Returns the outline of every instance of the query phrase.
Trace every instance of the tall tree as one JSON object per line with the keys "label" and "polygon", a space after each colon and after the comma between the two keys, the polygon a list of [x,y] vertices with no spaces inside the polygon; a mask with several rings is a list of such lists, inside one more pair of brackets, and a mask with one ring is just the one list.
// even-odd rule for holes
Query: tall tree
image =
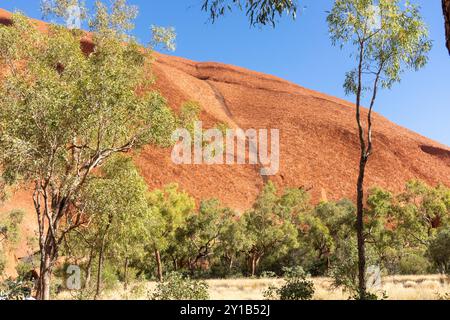
{"label": "tall tree", "polygon": [[151,58],[148,49],[143,50],[129,34],[136,12],[127,6],[125,0],[114,0],[110,9],[100,2],[96,3],[96,13],[90,22],[94,51],[89,54],[84,53],[79,43],[85,35],[81,32],[50,24],[48,32],[42,34],[30,21],[20,14],[14,14],[12,26],[0,26],[0,63],[5,66],[0,86],[0,161],[3,179],[10,184],[20,181],[27,184],[33,183],[33,199],[38,223],[40,256],[40,275],[37,295],[39,299],[50,299],[50,284],[53,267],[59,255],[59,248],[67,233],[83,224],[83,212],[77,209],[80,192],[93,171],[116,153],[125,153],[147,142],[160,142],[161,128],[171,127],[164,121],[153,122],[154,110],[161,110],[165,102],[159,95],[152,93],[144,94],[141,89],[147,87],[151,80],[149,69]]}
{"label": "tall tree", "polygon": [[[356,95],[356,118],[360,148],[359,173],[357,184],[357,229],[359,276],[359,292],[361,300],[366,298],[366,287],[365,274],[366,270],[365,253],[364,215],[364,182],[366,167],[373,150],[372,128],[373,122],[373,111],[379,87],[389,89],[395,83],[400,81],[401,72],[407,67],[417,70],[426,65],[428,52],[431,48],[431,43],[428,39],[428,31],[418,11],[418,7],[407,2],[403,7],[398,0],[336,0],[334,6],[327,19],[333,44],[343,45],[349,43],[354,47],[357,64],[356,68],[347,73],[344,86],[346,93]],[[369,94],[369,111],[362,111],[363,95],[366,90]]]}
{"label": "tall tree", "polygon": [[246,15],[249,19],[251,25],[265,25],[269,24],[275,26],[277,18],[285,13],[295,19],[296,17],[298,5],[296,0],[203,0],[202,9],[209,13],[211,19],[214,23],[218,18],[234,8],[238,8],[240,10],[245,10]]}

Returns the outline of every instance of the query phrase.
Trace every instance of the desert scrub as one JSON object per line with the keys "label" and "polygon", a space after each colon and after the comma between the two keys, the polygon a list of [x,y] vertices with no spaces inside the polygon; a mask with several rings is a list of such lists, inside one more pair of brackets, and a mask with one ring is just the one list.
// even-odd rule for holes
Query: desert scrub
{"label": "desert scrub", "polygon": [[209,295],[208,291],[209,287],[205,281],[199,281],[193,280],[178,273],[172,273],[167,276],[165,281],[157,284],[156,288],[153,292],[149,292],[149,299],[154,300],[209,300]]}

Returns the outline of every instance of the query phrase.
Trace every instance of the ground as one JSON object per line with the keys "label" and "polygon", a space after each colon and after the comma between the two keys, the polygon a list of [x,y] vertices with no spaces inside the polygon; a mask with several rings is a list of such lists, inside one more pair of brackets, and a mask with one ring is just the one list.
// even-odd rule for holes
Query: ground
{"label": "ground", "polygon": [[[385,292],[390,300],[436,300],[450,293],[450,278],[439,275],[429,275],[419,276],[415,275],[413,276],[391,276],[383,278],[383,283],[380,292]],[[225,279],[223,280],[208,280],[210,297],[213,300],[260,300],[264,299],[263,292],[271,285],[281,284],[283,280],[277,279]],[[147,292],[156,287],[154,282],[132,284],[127,292],[122,289],[118,289],[107,291],[102,298],[115,300],[124,299],[131,299],[138,300],[147,299]],[[330,286],[332,281],[328,278],[313,278],[316,290],[314,300],[347,300],[348,296],[340,290],[333,290]],[[75,295],[68,292],[62,292],[57,299],[74,299]]]}

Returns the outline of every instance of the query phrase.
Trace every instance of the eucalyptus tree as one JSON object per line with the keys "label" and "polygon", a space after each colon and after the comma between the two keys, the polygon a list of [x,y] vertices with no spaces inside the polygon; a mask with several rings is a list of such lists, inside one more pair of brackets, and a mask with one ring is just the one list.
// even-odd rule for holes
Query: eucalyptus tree
{"label": "eucalyptus tree", "polygon": [[148,225],[152,223],[156,225],[158,218],[148,204],[148,186],[129,157],[116,156],[102,167],[100,175],[91,179],[82,194],[82,209],[89,221],[86,231],[92,236],[93,247],[98,258],[97,273],[96,298],[100,295],[102,290],[102,276],[103,268],[107,254],[117,262],[123,263],[124,269],[124,282],[126,287],[128,280],[128,272],[129,261],[133,258],[137,259],[143,256],[145,245],[144,238],[146,234]]}
{"label": "eucalyptus tree", "polygon": [[[239,217],[231,209],[222,207],[218,199],[209,199],[201,202],[198,212],[193,212],[186,221],[185,226],[181,229],[182,237],[186,240],[190,258],[190,269],[194,270],[200,262],[207,262],[210,266],[211,258],[215,256],[221,244],[221,240],[225,240],[223,236],[233,223]],[[234,235],[239,237],[239,234]]]}
{"label": "eucalyptus tree", "polygon": [[[124,0],[114,0],[109,8],[99,1],[89,23],[94,51],[86,54],[79,42],[86,37],[80,30],[70,30],[57,25],[49,25],[47,32],[40,32],[33,23],[20,14],[13,14],[11,26],[0,26],[0,63],[4,66],[0,87],[0,161],[4,185],[20,182],[33,186],[33,201],[37,218],[39,247],[41,258],[37,298],[49,299],[52,270],[58,257],[61,244],[68,233],[84,223],[83,212],[77,209],[80,192],[95,170],[115,154],[128,152],[146,143],[159,142],[162,134],[170,137],[170,129],[167,133],[161,128],[170,128],[170,117],[152,121],[160,114],[153,111],[166,109],[164,100],[157,94],[144,91],[153,80],[149,68],[152,60],[149,48],[143,48],[129,34],[136,11],[128,6]],[[70,5],[71,1],[56,1],[57,4]],[[55,7],[53,13],[58,13],[60,9]]]}
{"label": "eucalyptus tree", "polygon": [[[357,182],[357,231],[359,274],[359,294],[363,300],[366,296],[365,273],[366,269],[365,256],[364,216],[363,202],[364,198],[364,182],[366,167],[369,159],[373,152],[373,111],[377,97],[380,88],[389,89],[396,83],[400,81],[402,72],[407,68],[417,70],[423,67],[427,61],[427,54],[431,47],[427,28],[420,15],[418,7],[408,2],[403,6],[399,0],[337,0],[327,18],[330,33],[333,44],[342,46],[349,44],[354,50],[353,56],[356,61],[356,67],[347,73],[344,86],[346,93],[354,95],[356,99],[356,119],[360,149],[359,166],[359,174]],[[363,97],[365,92],[369,93],[368,110],[362,110]]]}
{"label": "eucalyptus tree", "polygon": [[271,181],[263,189],[257,198],[252,209],[244,213],[242,217],[249,243],[247,253],[251,276],[255,276],[260,262],[262,258],[270,254],[281,256],[289,250],[298,246],[297,238],[298,234],[297,230],[293,222],[292,211],[281,205],[283,197],[278,197],[276,188]]}
{"label": "eucalyptus tree", "polygon": [[[185,192],[179,190],[178,184],[171,184],[160,190],[155,190],[150,193],[148,197],[148,203],[159,219],[155,229],[155,224],[148,225],[146,240],[154,255],[157,267],[157,276],[159,281],[163,281],[163,265],[161,255],[162,252],[169,251],[173,254],[180,250],[181,244],[177,240],[176,236],[180,229],[185,225],[186,221],[195,209],[195,200]],[[176,257],[174,257],[174,263],[176,266]]]}

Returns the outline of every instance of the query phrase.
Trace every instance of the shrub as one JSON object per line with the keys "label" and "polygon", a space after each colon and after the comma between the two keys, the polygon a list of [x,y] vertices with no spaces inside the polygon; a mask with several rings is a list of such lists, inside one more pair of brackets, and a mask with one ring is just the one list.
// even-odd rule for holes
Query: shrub
{"label": "shrub", "polygon": [[6,265],[6,258],[3,252],[0,247],[0,276],[2,275],[5,269]]}
{"label": "shrub", "polygon": [[4,282],[0,284],[0,300],[26,300],[31,298],[32,287],[32,283],[28,281],[24,281],[19,278],[16,280],[8,279],[4,281]]}
{"label": "shrub", "polygon": [[428,254],[433,262],[438,268],[440,272],[445,273],[450,272],[450,228],[446,228],[448,229],[443,229],[437,234],[435,238],[431,240],[428,250]]}
{"label": "shrub", "polygon": [[420,275],[427,274],[429,271],[431,266],[429,262],[421,253],[416,253],[412,252],[407,254],[400,258],[399,263],[399,273],[403,275]]}
{"label": "shrub", "polygon": [[264,271],[260,274],[260,278],[265,279],[277,278],[277,276],[275,272],[271,271]]}
{"label": "shrub", "polygon": [[263,294],[266,299],[273,300],[311,300],[313,297],[315,292],[314,285],[312,281],[306,279],[306,275],[300,267],[295,268],[284,268],[285,279],[285,283],[281,287],[277,288],[271,285]]}
{"label": "shrub", "polygon": [[164,282],[159,283],[153,293],[152,291],[149,295],[150,300],[209,300],[208,285],[205,281],[197,281],[193,280],[188,277],[184,277],[178,273],[170,273],[166,278]]}

